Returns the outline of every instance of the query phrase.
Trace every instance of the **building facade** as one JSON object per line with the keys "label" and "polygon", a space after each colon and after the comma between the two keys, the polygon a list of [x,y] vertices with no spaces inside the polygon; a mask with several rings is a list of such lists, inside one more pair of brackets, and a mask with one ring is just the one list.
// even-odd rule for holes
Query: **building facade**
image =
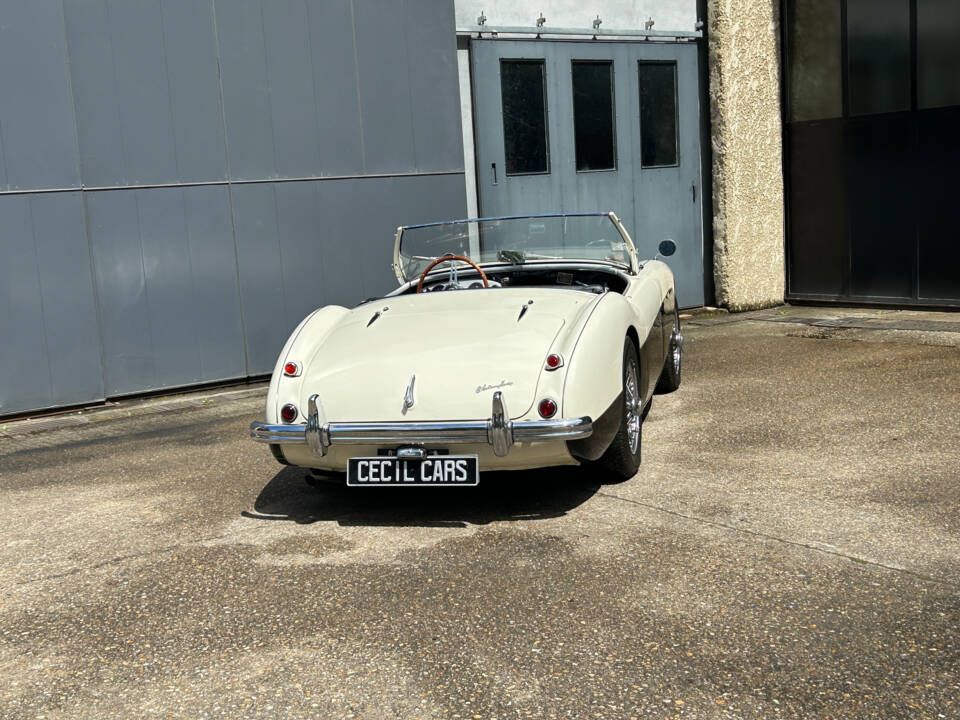
{"label": "building facade", "polygon": [[952,211],[953,159],[960,154],[960,5],[954,0],[600,0],[589,7],[570,0],[146,0],[19,0],[0,4],[0,410],[0,416],[91,403],[107,398],[265,375],[294,325],[312,308],[329,303],[352,304],[396,286],[388,265],[396,225],[462,216],[614,209],[648,257],[665,237],[678,242],[672,262],[682,306],[714,304],[741,311],[792,300],[960,307],[960,229]]}
{"label": "building facade", "polygon": [[783,5],[785,157],[784,175],[787,189],[787,290],[789,298],[820,302],[858,302],[913,306],[960,307],[960,222],[954,206],[959,188],[954,162],[960,157],[960,4],[954,0],[787,0]]}
{"label": "building facade", "polygon": [[386,3],[375,0],[20,0],[0,3],[0,336],[0,415],[95,402],[111,397],[268,374],[288,334],[311,309],[326,303],[352,304],[391,289],[392,234],[398,224],[466,214],[453,5],[429,0]]}

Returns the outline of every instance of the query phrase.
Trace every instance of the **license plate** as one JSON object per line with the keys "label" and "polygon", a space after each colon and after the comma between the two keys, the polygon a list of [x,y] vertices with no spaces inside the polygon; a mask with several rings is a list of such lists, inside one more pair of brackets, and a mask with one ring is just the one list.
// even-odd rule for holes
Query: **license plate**
{"label": "license plate", "polygon": [[437,455],[419,459],[398,458],[390,456],[350,458],[348,462],[347,485],[353,487],[423,486],[477,486],[479,481],[478,460],[476,455],[455,456],[451,455]]}

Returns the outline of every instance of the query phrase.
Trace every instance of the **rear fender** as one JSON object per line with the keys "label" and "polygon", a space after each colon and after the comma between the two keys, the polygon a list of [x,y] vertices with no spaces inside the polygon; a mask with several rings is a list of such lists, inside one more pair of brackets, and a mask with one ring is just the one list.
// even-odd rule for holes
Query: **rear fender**
{"label": "rear fender", "polygon": [[599,418],[622,392],[622,370],[623,344],[631,329],[635,332],[641,348],[647,337],[651,326],[642,324],[633,307],[622,295],[608,292],[600,301],[583,329],[568,363],[564,385],[562,411],[564,417],[589,416],[594,419]]}
{"label": "rear fender", "polygon": [[314,355],[317,348],[348,310],[340,306],[330,305],[319,309],[307,316],[290,335],[279,356],[272,374],[266,401],[265,413],[267,423],[279,423],[279,409],[281,402],[294,401],[299,396],[303,373],[298,377],[284,377],[282,371],[283,367],[288,360],[296,361],[303,367],[310,357]]}

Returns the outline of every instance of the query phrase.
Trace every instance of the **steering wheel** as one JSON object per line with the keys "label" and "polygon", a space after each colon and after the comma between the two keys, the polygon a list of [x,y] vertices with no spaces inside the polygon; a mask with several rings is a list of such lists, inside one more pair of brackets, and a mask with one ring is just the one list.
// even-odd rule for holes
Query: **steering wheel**
{"label": "steering wheel", "polygon": [[484,288],[489,288],[489,283],[484,272],[477,263],[466,257],[452,254],[447,254],[431,262],[425,269],[420,276],[417,288],[417,293],[421,293],[425,277],[436,265],[446,262],[456,261],[456,260],[465,262],[470,265],[478,271],[482,279]]}

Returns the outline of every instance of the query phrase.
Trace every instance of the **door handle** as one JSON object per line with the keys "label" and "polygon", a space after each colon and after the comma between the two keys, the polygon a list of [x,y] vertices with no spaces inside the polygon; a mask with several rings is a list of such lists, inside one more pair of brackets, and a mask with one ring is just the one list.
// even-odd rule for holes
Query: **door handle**
{"label": "door handle", "polygon": [[497,176],[496,163],[491,163],[491,185],[497,185],[498,183]]}
{"label": "door handle", "polygon": [[694,203],[696,203],[697,193],[696,186],[694,182],[692,185],[691,183],[692,201]]}

